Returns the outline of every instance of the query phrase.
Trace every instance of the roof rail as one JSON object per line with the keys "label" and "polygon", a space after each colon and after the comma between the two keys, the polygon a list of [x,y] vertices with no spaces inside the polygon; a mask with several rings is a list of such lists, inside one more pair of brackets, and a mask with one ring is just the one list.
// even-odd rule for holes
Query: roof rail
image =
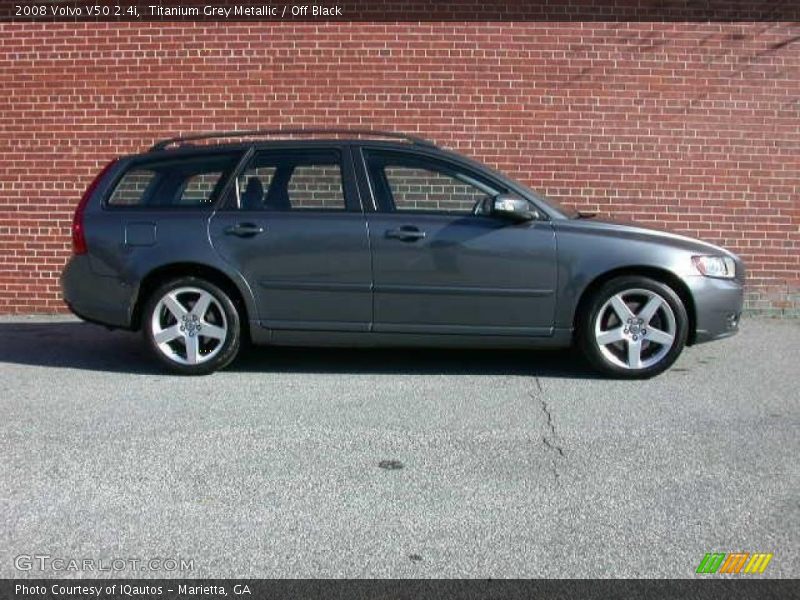
{"label": "roof rail", "polygon": [[239,137],[262,137],[308,135],[353,135],[405,140],[413,144],[431,147],[436,147],[435,143],[420,137],[400,133],[376,130],[348,129],[337,129],[286,129],[264,130],[237,130],[218,132],[210,132],[170,138],[158,141],[151,147],[150,151],[164,150],[170,146],[200,140]]}

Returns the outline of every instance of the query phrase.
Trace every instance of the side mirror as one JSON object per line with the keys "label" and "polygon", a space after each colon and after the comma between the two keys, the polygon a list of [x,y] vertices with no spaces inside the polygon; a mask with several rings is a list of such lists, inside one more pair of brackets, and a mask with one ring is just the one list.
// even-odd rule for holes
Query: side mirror
{"label": "side mirror", "polygon": [[526,200],[515,196],[504,194],[500,194],[492,199],[492,214],[500,217],[509,219],[518,222],[529,221],[540,217],[537,210]]}

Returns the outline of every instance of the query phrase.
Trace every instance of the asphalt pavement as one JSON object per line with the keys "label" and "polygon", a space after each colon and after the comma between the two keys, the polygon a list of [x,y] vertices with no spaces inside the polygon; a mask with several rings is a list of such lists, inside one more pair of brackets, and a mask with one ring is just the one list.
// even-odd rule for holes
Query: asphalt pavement
{"label": "asphalt pavement", "polygon": [[[168,375],[150,358],[139,335],[112,331],[66,318],[37,317],[0,319],[0,577],[106,576],[273,577],[492,577],[691,577],[706,552],[763,552],[775,554],[763,576],[800,576],[800,321],[745,319],[740,336],[688,349],[670,371],[650,381],[600,380],[571,352],[253,348],[224,372],[198,379]],[[96,570],[111,562],[156,559],[192,561],[187,570]]]}

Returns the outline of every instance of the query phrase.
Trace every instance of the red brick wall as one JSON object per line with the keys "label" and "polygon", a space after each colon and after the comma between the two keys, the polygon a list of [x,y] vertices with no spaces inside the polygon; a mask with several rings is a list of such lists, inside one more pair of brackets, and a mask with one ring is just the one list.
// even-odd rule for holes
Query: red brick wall
{"label": "red brick wall", "polygon": [[491,164],[570,205],[681,232],[727,246],[742,255],[750,268],[748,306],[800,313],[800,57],[797,26],[776,23],[549,23],[312,24],[120,23],[1,23],[0,33],[0,313],[62,311],[57,276],[69,253],[70,214],[82,191],[103,164],[117,154],[141,150],[156,139],[180,132],[251,127],[330,125],[384,128],[419,133]]}

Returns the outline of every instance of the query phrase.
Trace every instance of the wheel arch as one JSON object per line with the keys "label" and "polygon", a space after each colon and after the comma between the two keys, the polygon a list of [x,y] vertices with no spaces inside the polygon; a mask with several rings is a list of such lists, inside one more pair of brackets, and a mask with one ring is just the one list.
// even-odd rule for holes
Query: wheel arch
{"label": "wheel arch", "polygon": [[674,273],[666,269],[648,266],[624,266],[607,271],[595,277],[582,291],[573,316],[573,332],[577,333],[580,322],[580,318],[585,312],[593,294],[608,281],[621,276],[643,276],[660,282],[668,286],[678,295],[686,310],[689,323],[687,345],[691,345],[695,342],[696,334],[696,310],[693,297],[687,285]]}
{"label": "wheel arch", "polygon": [[142,313],[149,297],[158,287],[168,280],[183,277],[195,277],[209,281],[226,292],[239,310],[241,315],[242,339],[249,339],[249,318],[250,310],[244,294],[240,288],[228,274],[215,267],[199,263],[187,262],[165,264],[150,271],[142,280],[139,285],[131,318],[131,329],[138,331],[141,327]]}

